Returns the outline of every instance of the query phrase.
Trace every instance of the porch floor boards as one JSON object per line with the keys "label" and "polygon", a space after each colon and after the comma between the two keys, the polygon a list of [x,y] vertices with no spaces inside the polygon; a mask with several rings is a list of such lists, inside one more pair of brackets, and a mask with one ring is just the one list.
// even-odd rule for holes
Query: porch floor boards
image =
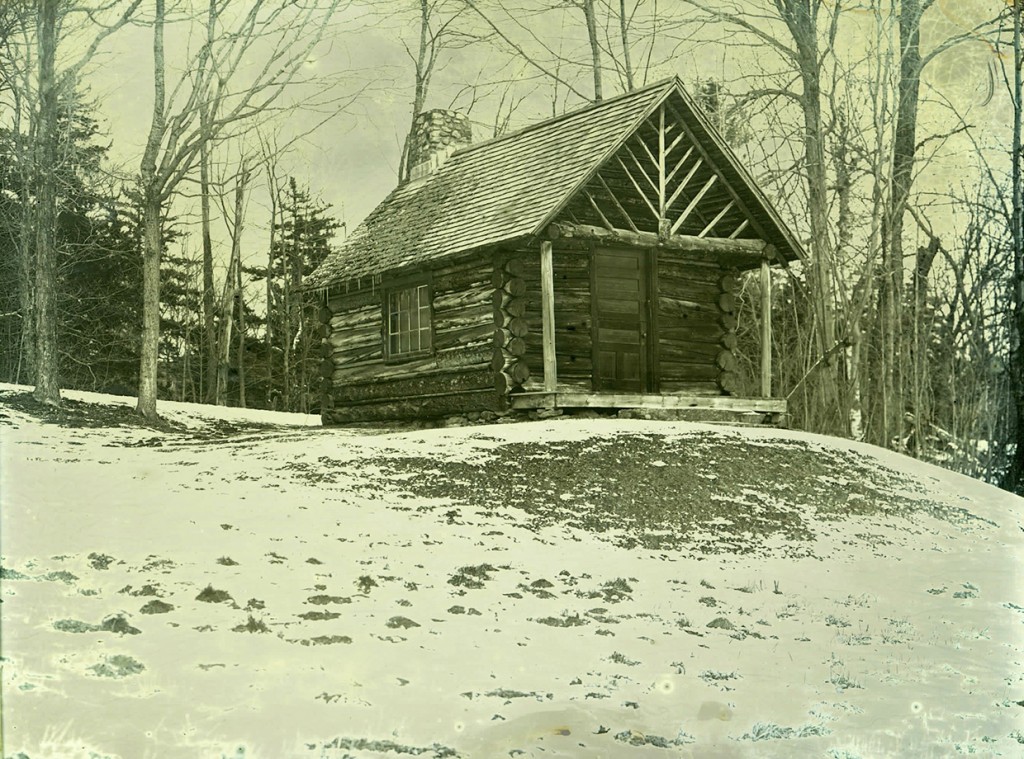
{"label": "porch floor boards", "polygon": [[713,410],[763,414],[784,415],[787,411],[787,400],[779,398],[761,398],[722,396],[708,396],[681,394],[623,393],[601,392],[557,391],[553,392],[528,392],[511,395],[511,408],[525,410],[533,409],[572,408],[610,409]]}

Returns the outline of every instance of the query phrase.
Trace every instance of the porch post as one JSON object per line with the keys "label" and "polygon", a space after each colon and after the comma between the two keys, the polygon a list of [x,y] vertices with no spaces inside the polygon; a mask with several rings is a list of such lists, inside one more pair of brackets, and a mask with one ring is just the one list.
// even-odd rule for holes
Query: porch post
{"label": "porch post", "polygon": [[761,261],[760,280],[761,298],[761,396],[770,399],[772,391],[772,333],[771,310],[772,305],[771,290],[771,271],[769,259],[772,250],[770,246],[765,251]]}
{"label": "porch post", "polygon": [[557,369],[555,343],[553,267],[553,246],[551,241],[542,241],[540,250],[541,260],[542,329],[542,335],[544,391],[550,393],[555,393],[557,386]]}

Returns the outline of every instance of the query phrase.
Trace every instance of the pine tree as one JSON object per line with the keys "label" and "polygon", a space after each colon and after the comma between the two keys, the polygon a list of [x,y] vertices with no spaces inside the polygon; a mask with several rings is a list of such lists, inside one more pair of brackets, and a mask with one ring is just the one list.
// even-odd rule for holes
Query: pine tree
{"label": "pine tree", "polygon": [[331,249],[331,242],[339,224],[328,212],[330,208],[291,178],[278,199],[279,218],[274,222],[275,235],[268,268],[245,270],[257,279],[269,278],[266,328],[270,349],[267,406],[284,410],[308,412],[316,407],[319,381],[318,364],[315,348],[319,341],[319,324],[316,308],[302,292],[304,280],[326,257]]}

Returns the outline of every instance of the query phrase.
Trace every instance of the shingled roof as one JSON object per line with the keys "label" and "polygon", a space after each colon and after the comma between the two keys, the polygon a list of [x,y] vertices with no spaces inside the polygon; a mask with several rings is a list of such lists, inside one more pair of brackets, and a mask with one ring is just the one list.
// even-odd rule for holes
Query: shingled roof
{"label": "shingled roof", "polygon": [[804,253],[762,193],[687,94],[678,79],[672,79],[530,126],[519,131],[460,149],[428,177],[396,187],[306,281],[306,288],[313,289],[430,261],[480,247],[540,233],[634,134],[659,104],[671,97],[674,109],[686,123],[686,128],[736,201],[736,211],[750,220],[746,237],[754,236],[772,243],[783,257],[790,261]]}

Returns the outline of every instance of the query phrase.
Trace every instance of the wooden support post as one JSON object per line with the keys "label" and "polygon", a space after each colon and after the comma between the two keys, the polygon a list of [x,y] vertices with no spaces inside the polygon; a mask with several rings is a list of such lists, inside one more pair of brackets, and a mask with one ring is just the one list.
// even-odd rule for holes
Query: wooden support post
{"label": "wooden support post", "polygon": [[544,388],[545,392],[554,393],[557,387],[557,370],[555,337],[554,286],[552,246],[551,241],[542,241],[540,250],[541,258],[542,331],[543,368]]}
{"label": "wooden support post", "polygon": [[761,324],[761,395],[765,398],[771,397],[772,389],[772,333],[771,310],[772,305],[771,290],[771,271],[768,254],[773,252],[769,249],[765,251],[766,255],[762,258],[760,274],[762,323]]}

